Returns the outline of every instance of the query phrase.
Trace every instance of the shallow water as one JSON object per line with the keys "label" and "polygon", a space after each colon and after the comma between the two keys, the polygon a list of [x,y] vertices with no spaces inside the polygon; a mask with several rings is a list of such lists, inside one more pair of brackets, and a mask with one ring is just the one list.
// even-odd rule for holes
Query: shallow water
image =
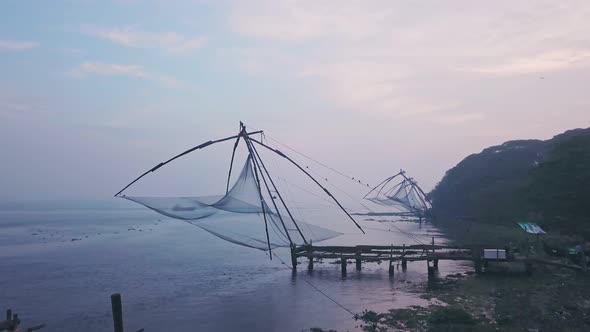
{"label": "shallow water", "polygon": [[[407,272],[396,271],[395,277],[389,278],[386,264],[367,263],[359,273],[349,264],[347,279],[340,278],[340,264],[316,263],[310,276],[302,259],[297,276],[293,277],[290,269],[275,258],[271,261],[265,252],[228,243],[198,228],[179,221],[163,218],[147,210],[3,211],[0,216],[0,311],[11,307],[28,326],[45,323],[49,326],[42,331],[111,331],[110,294],[117,292],[122,294],[126,330],[134,331],[142,327],[149,331],[300,331],[315,327],[355,331],[358,325],[347,312],[309,286],[303,277],[355,314],[365,309],[380,311],[412,305],[428,305],[427,301],[419,298],[420,291],[428,287],[425,262],[409,263]],[[420,241],[429,243],[432,235],[439,244],[445,239],[431,226],[408,222],[382,223],[357,217],[367,229],[367,235],[347,234],[321,243],[341,245],[364,244],[415,244],[398,230],[418,235]],[[455,262],[440,262],[441,276],[465,270],[465,266]],[[274,252],[286,262],[290,262],[288,250],[278,249]]]}

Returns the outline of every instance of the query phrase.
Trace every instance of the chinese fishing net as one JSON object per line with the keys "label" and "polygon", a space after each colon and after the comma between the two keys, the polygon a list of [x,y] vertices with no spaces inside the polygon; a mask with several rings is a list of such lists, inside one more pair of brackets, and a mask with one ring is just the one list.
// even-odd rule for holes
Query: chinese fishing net
{"label": "chinese fishing net", "polygon": [[[261,197],[253,169],[252,157],[248,156],[239,176],[231,188],[225,195],[189,197],[156,197],[120,196],[126,199],[140,204],[165,216],[186,221],[220,238],[233,243],[257,249],[266,250],[278,247],[288,247],[290,244],[289,237],[294,244],[305,244],[303,237],[309,242],[316,242],[336,237],[341,233],[300,221],[295,221],[283,212],[274,210],[266,203],[266,199],[278,199],[274,197]],[[268,240],[267,238],[266,227],[268,227]]]}
{"label": "chinese fishing net", "polygon": [[365,196],[366,199],[380,205],[392,207],[396,208],[402,211],[411,212],[423,212],[429,208],[429,204],[425,196],[414,181],[410,178],[407,178],[401,173],[384,181]]}

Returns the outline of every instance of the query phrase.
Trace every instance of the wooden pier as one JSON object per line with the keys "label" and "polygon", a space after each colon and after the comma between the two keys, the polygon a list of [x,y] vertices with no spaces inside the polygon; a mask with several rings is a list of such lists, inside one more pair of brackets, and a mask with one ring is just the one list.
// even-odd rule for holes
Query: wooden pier
{"label": "wooden pier", "polygon": [[368,245],[346,246],[317,246],[309,244],[291,247],[291,262],[294,273],[298,266],[297,258],[308,258],[308,270],[313,272],[314,262],[321,259],[330,259],[339,260],[342,276],[346,278],[348,263],[354,261],[356,270],[360,272],[363,263],[376,262],[388,262],[389,266],[388,271],[391,277],[395,272],[395,263],[401,263],[402,271],[406,271],[409,262],[425,261],[428,275],[432,277],[439,268],[439,261],[468,261],[473,262],[475,272],[479,274],[490,261],[515,261],[523,263],[526,273],[532,273],[532,263],[545,263],[541,260],[527,257],[511,256],[503,260],[491,260],[483,258],[483,248],[493,248],[493,246],[475,245],[436,245],[433,237],[431,244],[405,245]]}
{"label": "wooden pier", "polygon": [[356,270],[361,271],[363,263],[376,262],[388,262],[389,266],[388,271],[390,276],[394,276],[396,262],[401,263],[402,271],[406,271],[408,262],[426,261],[428,275],[433,276],[439,267],[439,261],[449,260],[458,261],[469,261],[473,262],[475,273],[479,274],[487,267],[490,262],[516,262],[523,265],[525,273],[530,275],[533,271],[533,264],[543,264],[586,272],[583,268],[575,265],[567,264],[544,259],[540,259],[533,256],[510,255],[504,259],[485,259],[483,254],[484,248],[493,248],[493,246],[475,245],[465,245],[461,246],[451,245],[436,245],[433,238],[431,244],[408,245],[368,245],[346,246],[317,246],[309,244],[291,247],[291,260],[293,272],[297,270],[298,258],[308,258],[308,271],[313,271],[315,261],[322,259],[333,259],[340,262],[342,277],[346,277],[347,273],[348,262],[354,261]]}
{"label": "wooden pier", "polygon": [[297,268],[297,259],[303,257],[308,259],[308,270],[312,272],[314,264],[314,260],[323,259],[335,259],[340,261],[341,266],[342,276],[346,276],[347,272],[347,266],[349,261],[354,261],[357,272],[361,270],[363,262],[389,262],[389,275],[394,275],[394,262],[401,262],[402,270],[406,271],[408,262],[426,261],[428,273],[433,274],[438,268],[439,261],[444,260],[456,260],[473,261],[477,272],[481,272],[481,248],[475,247],[439,245],[435,245],[433,240],[433,244],[409,245],[368,245],[346,246],[315,246],[311,244],[291,247],[291,252],[292,266],[294,270]]}

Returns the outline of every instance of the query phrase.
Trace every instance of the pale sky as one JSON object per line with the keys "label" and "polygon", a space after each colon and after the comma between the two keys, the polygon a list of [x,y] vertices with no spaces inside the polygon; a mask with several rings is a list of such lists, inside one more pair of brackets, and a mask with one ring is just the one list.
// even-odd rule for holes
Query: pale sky
{"label": "pale sky", "polygon": [[[94,198],[107,198],[140,173],[168,157],[207,140],[235,134],[240,120],[327,164],[373,184],[403,168],[429,191],[451,167],[468,155],[507,140],[533,138],[546,139],[568,129],[590,126],[590,2],[586,0],[449,1],[245,1],[82,0],[78,1],[3,1],[0,17],[0,200]],[[179,174],[177,178],[198,182],[198,174]]]}

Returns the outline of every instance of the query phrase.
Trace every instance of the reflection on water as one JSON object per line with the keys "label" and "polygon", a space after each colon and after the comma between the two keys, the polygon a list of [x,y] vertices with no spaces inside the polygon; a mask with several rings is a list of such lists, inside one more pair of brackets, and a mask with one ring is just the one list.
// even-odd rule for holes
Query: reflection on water
{"label": "reflection on water", "polygon": [[[419,298],[420,292],[436,285],[427,281],[426,262],[409,263],[405,273],[398,266],[393,278],[388,275],[388,264],[364,263],[359,273],[351,264],[346,278],[341,278],[340,266],[327,260],[315,264],[311,275],[306,270],[307,263],[302,258],[297,274],[293,279],[290,268],[276,259],[270,260],[265,252],[242,247],[225,242],[197,228],[178,221],[162,219],[148,211],[66,211],[0,212],[0,284],[3,290],[0,299],[0,309],[11,307],[28,324],[48,323],[47,331],[105,331],[112,328],[110,313],[110,293],[121,292],[123,297],[124,319],[127,329],[136,330],[143,326],[151,331],[174,329],[180,331],[208,330],[227,331],[299,331],[315,327],[355,330],[356,323],[349,314],[307,284],[303,278],[355,313],[366,309],[380,311],[412,305],[427,305],[429,301]],[[433,226],[407,222],[384,223],[358,218],[368,228],[365,236],[351,232],[321,244],[329,245],[382,244],[414,244],[416,240],[429,243],[434,235],[438,244],[445,241]],[[465,270],[461,263],[440,261],[440,276]],[[286,262],[290,262],[288,249],[277,249],[274,253]],[[405,233],[411,233],[415,238],[410,240]]]}

